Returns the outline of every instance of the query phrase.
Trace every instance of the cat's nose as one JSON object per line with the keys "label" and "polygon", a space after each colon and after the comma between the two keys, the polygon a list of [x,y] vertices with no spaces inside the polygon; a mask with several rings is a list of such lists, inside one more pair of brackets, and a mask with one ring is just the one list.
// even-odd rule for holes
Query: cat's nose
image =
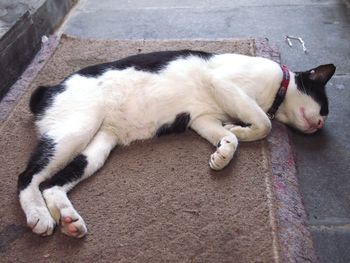
{"label": "cat's nose", "polygon": [[321,119],[320,118],[317,124],[317,128],[320,129],[323,127],[323,120]]}

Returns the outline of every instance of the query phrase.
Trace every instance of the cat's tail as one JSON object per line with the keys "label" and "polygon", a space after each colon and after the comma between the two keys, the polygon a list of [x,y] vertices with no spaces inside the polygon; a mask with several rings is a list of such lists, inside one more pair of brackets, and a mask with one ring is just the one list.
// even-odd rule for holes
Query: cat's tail
{"label": "cat's tail", "polygon": [[30,100],[29,107],[31,111],[34,115],[39,115],[43,113],[52,103],[54,97],[65,90],[65,86],[61,84],[53,86],[39,86],[32,94]]}
{"label": "cat's tail", "polygon": [[29,107],[32,113],[36,115],[40,113],[41,111],[41,105],[43,104],[43,100],[46,94],[50,87],[51,86],[39,86],[32,94],[30,100]]}

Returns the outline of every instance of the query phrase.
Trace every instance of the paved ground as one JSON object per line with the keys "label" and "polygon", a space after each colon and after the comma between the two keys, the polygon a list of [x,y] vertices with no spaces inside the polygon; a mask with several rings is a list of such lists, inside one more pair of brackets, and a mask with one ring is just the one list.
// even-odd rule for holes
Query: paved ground
{"label": "paved ground", "polygon": [[[309,219],[309,223],[314,239],[317,252],[321,262],[350,262],[350,232],[349,228],[350,218],[349,191],[350,185],[349,169],[350,153],[349,126],[348,122],[350,115],[349,105],[350,93],[350,11],[341,0],[303,0],[291,1],[286,0],[250,1],[231,1],[227,0],[211,1],[195,1],[183,0],[174,2],[169,0],[163,1],[125,1],[107,0],[98,2],[91,0],[83,0],[67,20],[63,31],[68,34],[84,38],[115,39],[154,39],[203,38],[210,39],[223,38],[266,37],[279,46],[283,62],[295,70],[304,70],[323,63],[335,63],[337,67],[336,75],[330,83],[329,90],[331,111],[325,130],[314,136],[306,136],[290,131],[296,149],[298,174]],[[288,47],[284,40],[286,34],[301,36],[305,41],[309,53],[305,54],[296,42],[293,48]]]}

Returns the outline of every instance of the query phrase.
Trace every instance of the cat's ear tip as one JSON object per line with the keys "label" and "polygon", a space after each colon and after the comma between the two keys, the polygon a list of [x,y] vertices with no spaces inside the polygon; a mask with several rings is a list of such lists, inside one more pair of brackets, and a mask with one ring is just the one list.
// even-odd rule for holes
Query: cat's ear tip
{"label": "cat's ear tip", "polygon": [[332,63],[328,64],[325,64],[318,67],[320,68],[324,68],[322,67],[331,69],[335,70],[336,68],[336,66]]}
{"label": "cat's ear tip", "polygon": [[336,70],[336,66],[333,64],[324,64],[307,72],[309,73],[308,75],[309,79],[314,81],[323,82],[324,84],[328,82],[329,80],[334,74]]}
{"label": "cat's ear tip", "polygon": [[327,66],[335,70],[336,68],[336,66],[332,63],[330,64],[327,65]]}
{"label": "cat's ear tip", "polygon": [[313,70],[315,73],[315,71],[318,72],[323,75],[327,75],[331,77],[335,72],[336,70],[336,66],[332,63],[330,64],[325,64],[320,66]]}
{"label": "cat's ear tip", "polygon": [[329,71],[332,76],[334,74],[336,70],[336,66],[333,64],[328,64]]}

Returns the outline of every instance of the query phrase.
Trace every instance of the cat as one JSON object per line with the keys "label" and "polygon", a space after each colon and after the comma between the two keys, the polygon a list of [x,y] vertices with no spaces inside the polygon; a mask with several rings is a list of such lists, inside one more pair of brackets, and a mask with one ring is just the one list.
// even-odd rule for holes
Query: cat
{"label": "cat", "polygon": [[56,86],[40,86],[32,94],[29,106],[34,115],[36,127],[39,134],[39,140],[25,170],[18,178],[18,193],[21,206],[26,216],[27,224],[33,232],[42,236],[47,236],[52,234],[57,223],[63,232],[69,236],[80,238],[87,233],[85,222],[74,208],[67,196],[67,192],[80,182],[93,174],[102,167],[112,149],[117,145],[127,145],[136,140],[142,140],[171,133],[182,133],[189,127],[216,147],[216,151],[209,157],[209,164],[212,169],[219,170],[225,167],[231,160],[238,146],[238,141],[252,141],[263,139],[271,130],[271,119],[274,118],[305,133],[313,133],[322,128],[328,114],[328,101],[324,87],[337,68],[332,64],[323,65],[304,72],[293,72],[268,59],[234,54],[218,54],[189,50],[178,50],[135,55],[113,62],[90,66],[73,73]]}

